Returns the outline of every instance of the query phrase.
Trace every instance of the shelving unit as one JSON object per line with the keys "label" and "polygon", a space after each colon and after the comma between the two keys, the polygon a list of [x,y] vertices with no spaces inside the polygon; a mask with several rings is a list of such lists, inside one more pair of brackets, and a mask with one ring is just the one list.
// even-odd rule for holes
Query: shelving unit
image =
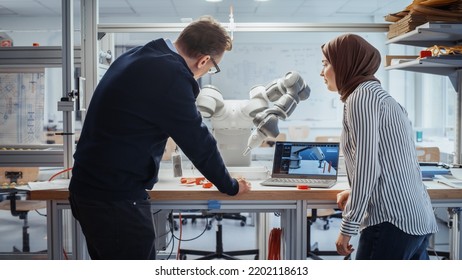
{"label": "shelving unit", "polygon": [[[457,93],[456,104],[455,137],[455,152],[454,163],[461,163],[462,159],[462,134],[462,120],[462,55],[448,55],[436,57],[428,57],[420,59],[412,60],[386,67],[385,70],[402,70],[423,73],[447,76],[449,78]],[[426,23],[407,33],[396,37],[388,41],[387,44],[402,44],[427,48],[435,45],[444,46],[453,46],[462,44],[462,23]],[[460,233],[456,234],[451,231],[450,238],[452,245],[449,253],[452,258],[458,258],[460,249]],[[449,222],[453,228],[454,232],[458,232],[458,226],[461,221],[459,214],[459,210],[448,208]]]}
{"label": "shelving unit", "polygon": [[387,44],[399,44],[415,46],[426,47],[436,45],[457,45],[461,43],[462,35],[462,23],[433,23],[429,22],[418,27],[414,30],[404,34],[398,36],[388,41]]}
{"label": "shelving unit", "polygon": [[[0,71],[31,67],[32,68],[43,68],[62,67],[62,50],[61,46],[44,46],[40,47],[16,47],[0,48]],[[81,59],[81,50],[79,46],[74,49],[74,57],[76,65],[80,65]]]}
{"label": "shelving unit", "polygon": [[[462,133],[461,121],[462,115],[462,55],[447,55],[449,56],[431,57],[423,58],[388,66],[384,69],[389,70],[402,70],[423,73],[447,76],[450,80],[457,93],[455,139],[455,156],[454,161],[458,163],[462,162]],[[418,27],[414,30],[396,37],[388,41],[387,44],[400,44],[416,46],[427,48],[436,45],[453,46],[462,44],[462,23],[427,23]]]}
{"label": "shelving unit", "polygon": [[3,147],[0,148],[0,167],[58,167],[63,166],[63,150],[62,145],[50,144],[52,145],[19,145]]}
{"label": "shelving unit", "polygon": [[416,72],[429,74],[442,75],[447,76],[456,90],[457,92],[460,88],[459,81],[460,72],[462,68],[462,54],[461,56],[444,58],[446,57],[428,57],[424,58],[393,65],[386,67],[387,70],[397,69]]}

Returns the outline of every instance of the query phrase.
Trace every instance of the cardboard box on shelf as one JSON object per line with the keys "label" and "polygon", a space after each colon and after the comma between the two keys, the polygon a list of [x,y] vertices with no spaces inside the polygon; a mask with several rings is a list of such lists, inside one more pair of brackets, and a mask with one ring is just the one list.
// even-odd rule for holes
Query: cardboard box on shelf
{"label": "cardboard box on shelf", "polygon": [[410,60],[414,60],[418,58],[420,56],[414,55],[416,56],[406,55],[386,55],[385,60],[385,66],[389,66],[394,64],[393,61],[394,60],[401,60],[405,61],[405,60],[409,61]]}

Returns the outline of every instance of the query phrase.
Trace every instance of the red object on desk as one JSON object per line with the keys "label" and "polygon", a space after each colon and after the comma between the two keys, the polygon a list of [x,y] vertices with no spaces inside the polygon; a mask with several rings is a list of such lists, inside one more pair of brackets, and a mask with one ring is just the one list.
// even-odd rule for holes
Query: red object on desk
{"label": "red object on desk", "polygon": [[419,52],[421,53],[420,54],[419,58],[431,57],[432,56],[432,52],[428,50],[423,50]]}
{"label": "red object on desk", "polygon": [[205,188],[210,188],[214,185],[210,182],[206,182],[202,184],[202,187]]}
{"label": "red object on desk", "polygon": [[308,190],[311,188],[307,185],[297,185],[297,189],[304,190]]}
{"label": "red object on desk", "polygon": [[205,177],[182,177],[180,180],[181,183],[184,184],[192,184],[201,185],[206,180]]}

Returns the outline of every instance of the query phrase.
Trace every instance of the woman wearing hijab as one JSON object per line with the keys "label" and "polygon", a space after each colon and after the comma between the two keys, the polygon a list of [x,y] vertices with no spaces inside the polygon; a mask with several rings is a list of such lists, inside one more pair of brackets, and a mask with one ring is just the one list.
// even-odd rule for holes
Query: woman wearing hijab
{"label": "woman wearing hijab", "polygon": [[353,34],[345,34],[334,39],[322,46],[323,60],[323,68],[321,74],[329,90],[337,92],[344,103],[343,126],[341,141],[350,189],[339,193],[337,197],[338,207],[344,211],[339,236],[336,242],[337,252],[342,255],[350,254],[355,250],[350,243],[351,236],[361,233],[355,259],[429,259],[427,248],[430,235],[438,230],[430,199],[422,180],[413,137],[413,131],[405,109],[388,94],[374,75],[380,66],[380,52],[361,37]]}

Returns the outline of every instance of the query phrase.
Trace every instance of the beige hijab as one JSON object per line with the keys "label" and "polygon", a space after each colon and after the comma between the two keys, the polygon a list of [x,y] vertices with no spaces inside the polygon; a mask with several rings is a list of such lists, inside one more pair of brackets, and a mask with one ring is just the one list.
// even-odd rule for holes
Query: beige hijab
{"label": "beige hijab", "polygon": [[349,95],[354,91],[357,86],[363,82],[371,80],[378,81],[378,80],[374,75],[380,66],[381,60],[379,51],[364,39],[358,35],[352,34],[346,34],[337,37],[322,46],[322,51],[324,55],[333,68],[335,73],[336,83],[342,101],[345,102]]}

